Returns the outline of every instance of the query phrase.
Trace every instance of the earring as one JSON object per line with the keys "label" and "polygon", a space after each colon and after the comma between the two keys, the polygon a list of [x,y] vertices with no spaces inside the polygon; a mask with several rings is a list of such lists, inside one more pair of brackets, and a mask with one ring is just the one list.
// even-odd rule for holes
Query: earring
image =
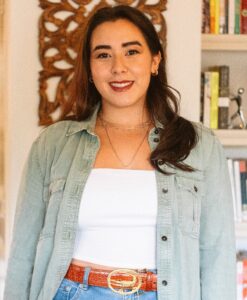
{"label": "earring", "polygon": [[156,76],[158,76],[158,70],[154,71],[156,72],[151,72],[151,75],[155,77]]}
{"label": "earring", "polygon": [[93,79],[91,75],[90,74],[89,81],[91,83],[93,83]]}

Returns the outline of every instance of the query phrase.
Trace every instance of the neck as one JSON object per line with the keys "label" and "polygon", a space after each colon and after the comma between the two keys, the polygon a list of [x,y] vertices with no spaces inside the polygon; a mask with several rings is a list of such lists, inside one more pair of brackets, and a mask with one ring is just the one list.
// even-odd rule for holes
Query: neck
{"label": "neck", "polygon": [[102,105],[102,109],[100,113],[100,117],[106,122],[124,127],[124,126],[129,127],[133,127],[142,125],[151,121],[151,118],[149,113],[147,109],[144,107],[138,109],[128,108],[113,108],[109,109],[103,106]]}

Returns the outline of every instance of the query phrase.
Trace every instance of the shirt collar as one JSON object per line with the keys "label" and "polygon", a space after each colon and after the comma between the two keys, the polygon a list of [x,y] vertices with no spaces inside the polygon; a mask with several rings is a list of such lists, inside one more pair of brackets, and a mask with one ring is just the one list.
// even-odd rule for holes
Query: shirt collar
{"label": "shirt collar", "polygon": [[71,122],[71,125],[68,130],[66,136],[69,136],[81,131],[85,130],[89,133],[93,135],[94,135],[94,130],[96,123],[97,115],[100,108],[100,104],[97,104],[96,108],[91,116],[86,120],[80,121],[75,121]]}

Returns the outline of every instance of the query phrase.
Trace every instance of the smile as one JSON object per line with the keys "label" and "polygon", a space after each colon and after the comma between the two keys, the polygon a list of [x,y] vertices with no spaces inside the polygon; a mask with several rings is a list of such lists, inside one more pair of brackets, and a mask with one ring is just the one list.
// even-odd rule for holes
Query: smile
{"label": "smile", "polygon": [[121,82],[112,82],[111,81],[110,86],[114,91],[121,92],[125,91],[129,89],[130,89],[134,82],[135,81],[123,81]]}

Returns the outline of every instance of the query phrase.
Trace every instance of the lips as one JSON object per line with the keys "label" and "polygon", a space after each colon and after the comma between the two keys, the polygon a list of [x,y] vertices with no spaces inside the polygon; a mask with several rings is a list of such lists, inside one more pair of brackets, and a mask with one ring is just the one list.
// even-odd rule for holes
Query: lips
{"label": "lips", "polygon": [[114,82],[110,82],[109,84],[112,89],[117,92],[121,92],[129,90],[132,86],[134,82],[135,81],[112,81]]}

